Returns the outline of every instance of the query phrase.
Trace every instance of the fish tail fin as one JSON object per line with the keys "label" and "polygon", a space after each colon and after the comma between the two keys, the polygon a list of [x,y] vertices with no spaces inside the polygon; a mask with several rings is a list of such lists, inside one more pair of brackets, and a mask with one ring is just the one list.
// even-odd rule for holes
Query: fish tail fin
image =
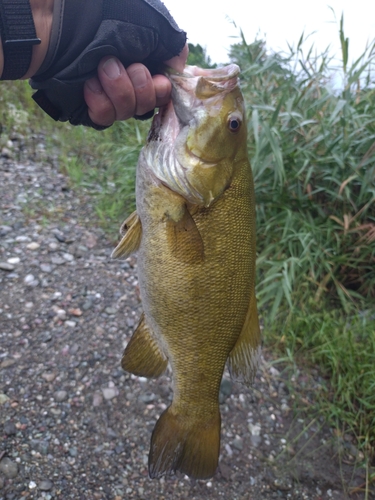
{"label": "fish tail fin", "polygon": [[219,407],[209,421],[200,422],[194,419],[191,423],[187,416],[181,413],[176,413],[172,406],[163,412],[156,424],[152,434],[149,458],[149,472],[150,478],[159,478],[164,475],[171,475],[177,470],[195,479],[207,479],[213,476],[218,465],[220,445],[220,431],[221,421]]}

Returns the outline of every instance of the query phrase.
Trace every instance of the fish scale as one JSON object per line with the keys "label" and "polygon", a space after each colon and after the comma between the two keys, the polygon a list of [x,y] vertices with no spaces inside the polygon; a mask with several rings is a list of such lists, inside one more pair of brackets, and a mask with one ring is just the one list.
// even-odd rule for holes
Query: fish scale
{"label": "fish scale", "polygon": [[[220,437],[219,389],[226,361],[234,378],[249,384],[254,376],[260,352],[260,335],[255,294],[255,206],[253,180],[246,147],[246,116],[238,81],[238,66],[232,65],[218,70],[204,70],[188,66],[182,75],[169,74],[173,89],[172,101],[154,121],[147,143],[141,153],[138,163],[136,189],[137,211],[124,222],[123,238],[114,252],[114,256],[127,256],[138,248],[138,270],[140,290],[144,314],[137,329],[125,350],[122,361],[122,368],[136,374],[150,377],[161,375],[169,362],[173,373],[173,402],[157,421],[152,435],[149,459],[149,475],[155,478],[178,470],[194,478],[208,478],[214,474],[218,464]],[[160,166],[161,157],[166,163]]]}

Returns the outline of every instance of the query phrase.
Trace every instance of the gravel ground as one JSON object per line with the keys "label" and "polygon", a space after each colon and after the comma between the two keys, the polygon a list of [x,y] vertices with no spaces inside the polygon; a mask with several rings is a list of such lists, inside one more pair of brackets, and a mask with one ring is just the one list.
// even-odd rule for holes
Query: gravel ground
{"label": "gravel ground", "polygon": [[[70,189],[68,180],[58,172],[57,159],[46,156],[42,138],[37,138],[31,154],[17,137],[3,149],[0,166],[0,499],[176,499],[345,499],[349,488],[359,487],[365,482],[363,470],[356,470],[352,465],[360,455],[349,436],[338,438],[316,418],[306,417],[284,377],[272,364],[272,359],[267,351],[253,388],[246,388],[232,384],[225,373],[221,389],[222,437],[220,466],[214,478],[208,481],[193,481],[182,475],[150,481],[147,472],[147,458],[151,433],[157,418],[172,399],[169,373],[154,382],[122,372],[120,365],[122,351],[134,330],[141,312],[137,276],[136,257],[123,261],[111,261],[110,255],[114,245],[98,227],[88,194]],[[297,372],[291,383],[304,388],[303,407],[313,400],[320,379]],[[350,498],[364,498],[363,492],[351,493]]]}

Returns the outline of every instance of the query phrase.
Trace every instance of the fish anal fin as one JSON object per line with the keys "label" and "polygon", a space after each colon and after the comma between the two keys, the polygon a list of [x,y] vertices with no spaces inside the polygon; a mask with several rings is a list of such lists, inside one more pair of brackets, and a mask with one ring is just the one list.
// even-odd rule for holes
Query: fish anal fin
{"label": "fish anal fin", "polygon": [[140,245],[142,233],[142,228],[140,219],[136,211],[128,217],[122,225],[120,229],[120,233],[123,237],[117,246],[114,250],[112,254],[112,258],[120,258],[118,257],[126,258],[136,251],[137,251]]}
{"label": "fish anal fin", "polygon": [[145,320],[144,314],[142,314],[139,324],[131,339],[126,347],[122,357],[121,365],[123,369],[136,375],[150,378],[159,376],[167,369],[168,360],[160,348]]}
{"label": "fish anal fin", "polygon": [[190,263],[195,263],[203,261],[204,257],[204,245],[201,235],[193,218],[188,209],[185,207],[180,218],[176,220],[167,216],[167,227],[168,241],[172,251],[173,256],[180,261]]}
{"label": "fish anal fin", "polygon": [[234,347],[229,355],[228,365],[231,376],[234,380],[247,384],[251,384],[255,376],[259,363],[261,348],[261,336],[256,301],[255,293],[253,290],[249,307],[241,333]]}
{"label": "fish anal fin", "polygon": [[149,474],[151,478],[159,478],[164,475],[168,476],[179,471],[195,479],[207,479],[213,476],[217,468],[220,448],[220,428],[221,422],[219,409],[209,420],[204,422],[190,421],[186,413],[176,413],[171,405],[160,417],[156,424],[152,434],[149,458]]}

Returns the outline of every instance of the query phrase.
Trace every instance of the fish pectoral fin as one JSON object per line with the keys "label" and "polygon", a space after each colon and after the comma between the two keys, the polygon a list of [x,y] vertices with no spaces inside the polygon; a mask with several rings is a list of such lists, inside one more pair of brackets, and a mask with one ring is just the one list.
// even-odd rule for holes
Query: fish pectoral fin
{"label": "fish pectoral fin", "polygon": [[180,218],[176,220],[167,216],[167,226],[168,242],[171,248],[173,256],[182,262],[191,263],[201,262],[204,258],[204,245],[201,235],[193,218],[188,209],[185,207]]}
{"label": "fish pectoral fin", "polygon": [[120,229],[120,233],[123,237],[117,246],[114,250],[112,254],[112,258],[117,258],[121,257],[126,258],[136,251],[137,251],[140,245],[142,233],[142,227],[140,219],[136,211],[134,211],[125,221],[122,225]]}
{"label": "fish pectoral fin", "polygon": [[178,470],[192,478],[199,479],[207,479],[213,476],[217,468],[220,448],[220,428],[221,422],[219,409],[206,421],[196,421],[184,413],[176,413],[171,405],[160,417],[156,424],[152,434],[149,458],[149,477],[154,478],[159,478],[164,475],[169,476]]}
{"label": "fish pectoral fin", "polygon": [[234,347],[229,355],[228,364],[229,370],[232,378],[237,381],[248,384],[252,383],[256,373],[259,363],[261,348],[261,336],[256,302],[255,291],[253,291],[249,307],[241,333]]}
{"label": "fish pectoral fin", "polygon": [[150,329],[147,324],[143,313],[137,328],[127,346],[123,354],[121,364],[123,369],[136,375],[150,378],[160,376],[166,370],[168,362],[167,358],[161,350]]}

